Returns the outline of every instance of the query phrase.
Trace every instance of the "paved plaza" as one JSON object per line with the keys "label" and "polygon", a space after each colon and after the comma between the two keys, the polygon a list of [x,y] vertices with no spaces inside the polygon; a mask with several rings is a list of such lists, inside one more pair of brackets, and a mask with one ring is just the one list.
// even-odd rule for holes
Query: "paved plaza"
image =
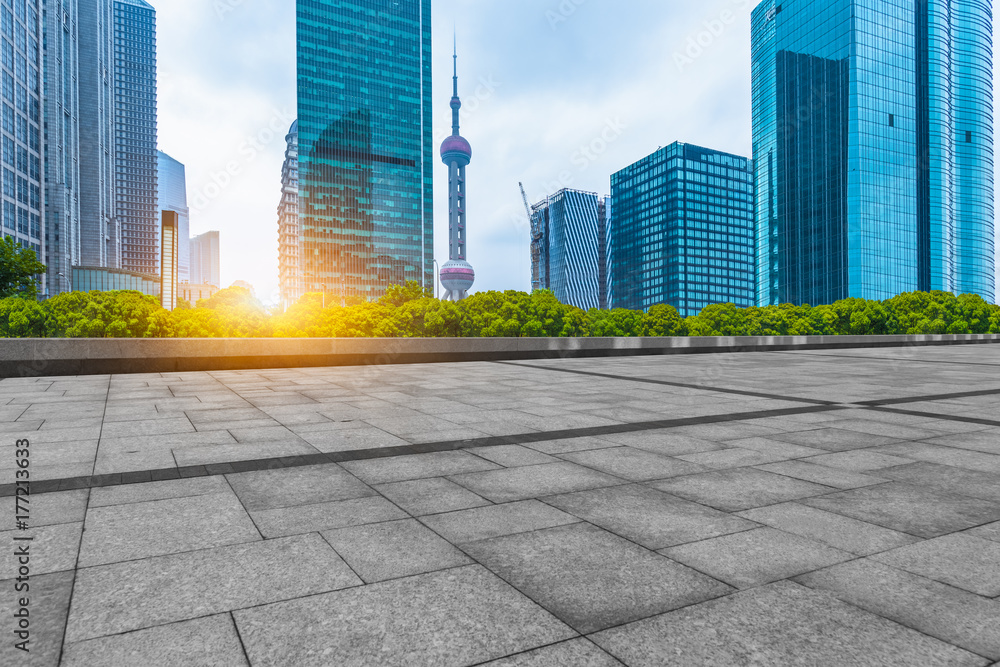
{"label": "paved plaza", "polygon": [[[0,527],[5,555],[30,535],[30,655],[14,650],[16,559],[0,559],[0,664],[86,666],[330,665],[335,666],[660,667],[665,665],[1000,666],[1000,345],[269,370],[0,380],[0,425],[7,453],[0,463]],[[16,530],[14,442],[29,439],[32,489],[28,530]]]}

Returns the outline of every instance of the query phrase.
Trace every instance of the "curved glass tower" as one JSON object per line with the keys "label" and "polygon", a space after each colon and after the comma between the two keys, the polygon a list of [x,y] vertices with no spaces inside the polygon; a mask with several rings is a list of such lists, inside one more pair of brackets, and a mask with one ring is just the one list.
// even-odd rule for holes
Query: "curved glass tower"
{"label": "curved glass tower", "polygon": [[992,62],[992,12],[987,0],[835,0],[819,3],[802,0],[764,0],[752,14],[753,135],[755,164],[758,304],[825,304],[847,297],[882,299],[916,289],[976,293],[991,301],[995,297],[994,258]]}

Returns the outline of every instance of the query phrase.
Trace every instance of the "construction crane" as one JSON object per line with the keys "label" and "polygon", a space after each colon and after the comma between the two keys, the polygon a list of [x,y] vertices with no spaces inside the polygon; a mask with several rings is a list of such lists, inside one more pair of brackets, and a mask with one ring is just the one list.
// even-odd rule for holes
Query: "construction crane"
{"label": "construction crane", "polygon": [[533,291],[541,289],[541,260],[543,239],[544,235],[540,220],[536,224],[523,183],[519,182],[520,190],[528,219],[531,237],[531,251],[532,269],[531,282]]}

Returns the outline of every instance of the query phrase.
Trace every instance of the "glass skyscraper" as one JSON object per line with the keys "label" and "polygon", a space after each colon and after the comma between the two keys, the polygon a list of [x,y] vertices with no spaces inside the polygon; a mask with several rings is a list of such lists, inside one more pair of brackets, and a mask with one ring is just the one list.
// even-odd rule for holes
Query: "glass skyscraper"
{"label": "glass skyscraper", "polygon": [[121,230],[121,267],[127,270],[156,275],[159,271],[160,247],[160,220],[157,179],[158,160],[157,153],[156,25],[154,8],[143,0],[113,0],[114,46],[115,212]]}
{"label": "glass skyscraper", "polygon": [[[1,213],[3,237],[12,237],[20,247],[34,250],[39,260],[44,262],[46,249],[42,226],[43,196],[42,186],[44,177],[42,169],[43,134],[41,112],[42,87],[41,0],[1,0],[0,5],[0,116],[2,150],[2,208]],[[43,276],[42,292],[46,289]]]}
{"label": "glass skyscraper", "polygon": [[916,289],[977,293],[990,300],[995,297],[992,82],[992,17],[990,3],[984,0],[837,0],[820,3],[803,0],[765,0],[752,13],[753,140],[755,161],[758,304],[824,304],[848,297],[883,299]]}
{"label": "glass skyscraper", "polygon": [[189,245],[190,265],[190,280],[191,284],[211,285],[217,288],[221,287],[220,251],[220,235],[218,231],[210,231],[190,239]]}
{"label": "glass skyscraper", "polygon": [[303,275],[308,290],[321,290],[368,300],[380,296],[388,285],[414,280],[430,288],[433,284],[432,168],[433,164],[430,0],[298,0],[297,9],[299,205],[303,242]]}
{"label": "glass skyscraper", "polygon": [[585,309],[606,307],[605,266],[606,248],[602,246],[606,238],[605,200],[592,193],[564,188],[532,207],[532,289],[550,289],[560,302]]}
{"label": "glass skyscraper", "polygon": [[296,120],[291,126],[285,138],[286,142],[285,158],[282,168],[282,193],[278,208],[279,285],[282,309],[286,309],[297,302],[304,295],[302,269],[302,238],[298,204],[299,192],[298,147],[298,128]]}
{"label": "glass skyscraper", "polygon": [[754,194],[750,159],[688,144],[674,143],[612,175],[612,212],[608,233],[608,265],[609,299],[611,308],[645,309],[663,303],[674,306],[682,316],[696,315],[709,304],[732,303],[740,307],[753,306],[755,254],[753,220]]}
{"label": "glass skyscraper", "polygon": [[158,215],[162,216],[163,211],[173,211],[177,213],[177,270],[179,282],[190,283],[190,243],[189,239],[190,215],[186,193],[186,166],[165,153],[157,151],[158,161],[157,165]]}

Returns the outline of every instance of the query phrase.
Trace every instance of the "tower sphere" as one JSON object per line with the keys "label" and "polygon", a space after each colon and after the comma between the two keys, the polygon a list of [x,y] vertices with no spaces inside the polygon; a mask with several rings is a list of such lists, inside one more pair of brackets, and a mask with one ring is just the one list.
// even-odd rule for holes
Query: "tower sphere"
{"label": "tower sphere", "polygon": [[449,165],[453,160],[459,162],[462,166],[466,166],[471,162],[472,154],[472,148],[468,141],[464,138],[458,135],[451,135],[444,140],[441,147],[441,156],[444,163]]}
{"label": "tower sphere", "polygon": [[473,267],[467,262],[463,260],[451,260],[441,267],[440,272],[440,278],[442,286],[446,289],[456,293],[463,293],[472,288],[475,280],[475,273]]}

